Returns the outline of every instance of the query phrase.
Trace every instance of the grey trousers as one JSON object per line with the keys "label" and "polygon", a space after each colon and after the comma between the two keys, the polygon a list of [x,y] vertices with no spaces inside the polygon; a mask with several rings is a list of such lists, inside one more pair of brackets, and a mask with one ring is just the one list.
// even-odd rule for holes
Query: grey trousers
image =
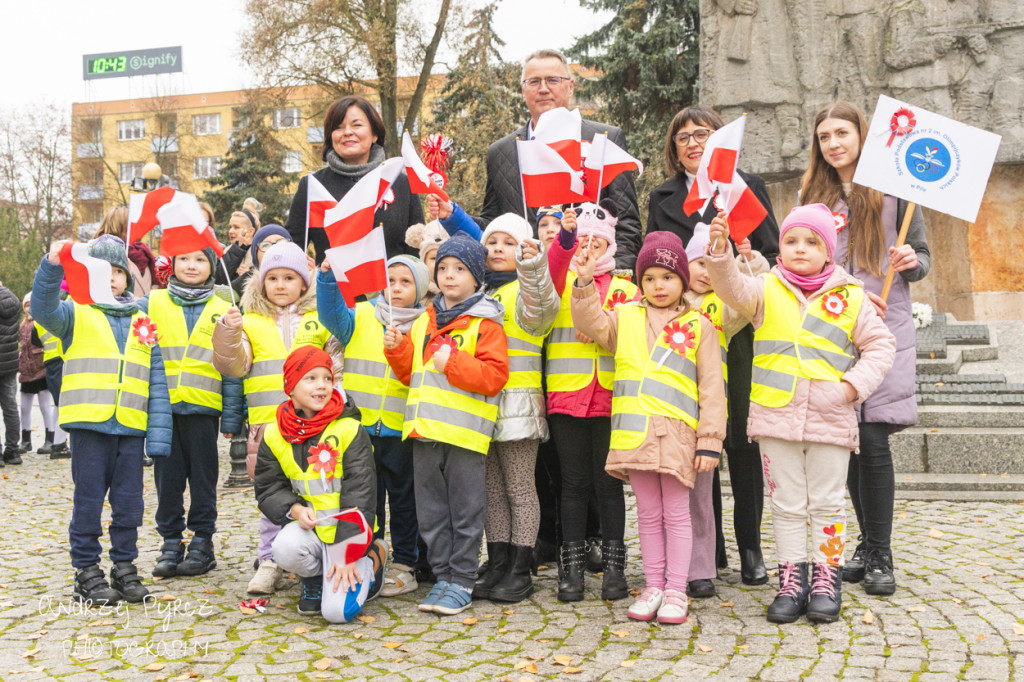
{"label": "grey trousers", "polygon": [[415,440],[413,448],[414,477],[417,514],[420,533],[427,547],[427,559],[437,579],[456,584],[472,591],[477,575],[479,545],[482,538],[486,512],[486,456],[457,446],[431,441]]}
{"label": "grey trousers", "polygon": [[274,561],[286,572],[292,572],[303,578],[322,576],[323,586],[321,614],[330,623],[343,623],[351,621],[360,611],[366,600],[370,588],[374,581],[373,560],[365,556],[355,561],[362,582],[355,591],[344,591],[340,586],[338,592],[333,591],[333,578],[327,577],[332,562],[340,564],[344,562],[340,546],[323,543],[314,530],[303,530],[297,522],[291,522],[282,528],[273,541],[272,548]]}
{"label": "grey trousers", "polygon": [[700,579],[717,579],[716,552],[716,530],[713,503],[713,490],[714,470],[696,474],[694,488],[690,491],[689,502],[692,536],[692,551],[687,580],[692,581]]}
{"label": "grey trousers", "polygon": [[18,376],[16,372],[0,375],[0,407],[2,411],[5,430],[4,448],[13,452],[18,452],[19,444],[21,435],[20,430],[21,426],[20,422],[19,405],[17,393],[19,389]]}

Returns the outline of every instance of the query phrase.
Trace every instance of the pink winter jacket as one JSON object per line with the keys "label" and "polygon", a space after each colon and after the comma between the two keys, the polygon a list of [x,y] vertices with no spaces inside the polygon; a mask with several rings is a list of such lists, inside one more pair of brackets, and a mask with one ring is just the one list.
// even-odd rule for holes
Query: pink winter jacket
{"label": "pink winter jacket", "polygon": [[[854,403],[846,402],[842,382],[797,379],[794,397],[788,405],[778,408],[770,408],[751,402],[747,425],[748,438],[755,441],[762,437],[776,438],[793,442],[815,442],[831,444],[855,450],[859,447],[859,430],[854,406],[863,402],[878,387],[893,364],[895,353],[895,339],[877,313],[874,306],[865,299],[853,328],[852,340],[859,353],[859,358],[852,368],[843,375],[842,381],[851,384],[858,394]],[[795,295],[803,311],[809,305],[816,305],[822,293],[839,286],[861,284],[838,265],[822,288],[806,297],[801,289],[788,282],[776,268],[754,279],[741,273],[730,254],[708,256],[707,265],[715,291],[726,304],[733,307],[753,323],[755,329],[761,326],[765,317],[763,277],[776,277]]]}

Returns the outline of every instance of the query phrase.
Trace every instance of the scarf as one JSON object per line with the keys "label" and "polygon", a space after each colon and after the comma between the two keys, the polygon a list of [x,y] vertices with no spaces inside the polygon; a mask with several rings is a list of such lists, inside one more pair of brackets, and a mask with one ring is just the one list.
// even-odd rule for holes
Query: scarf
{"label": "scarf", "polygon": [[298,415],[291,400],[286,400],[279,405],[276,415],[276,420],[282,437],[289,443],[298,444],[322,433],[328,425],[340,416],[345,406],[344,398],[338,390],[334,389],[330,399],[323,409],[311,418],[305,418]]}
{"label": "scarf", "polygon": [[819,290],[827,281],[832,274],[835,268],[835,264],[831,261],[826,264],[820,273],[813,275],[800,275],[792,272],[785,268],[780,259],[777,263],[776,267],[786,280],[800,288],[805,292],[813,292]]}
{"label": "scarf", "polygon": [[138,267],[140,274],[144,275],[147,271],[151,273],[155,272],[156,266],[155,259],[152,252],[149,247],[140,241],[136,241],[129,246],[128,251],[128,258]]}
{"label": "scarf", "polygon": [[423,307],[405,308],[393,308],[384,295],[379,295],[375,302],[374,315],[377,321],[386,326],[392,323],[401,334],[408,334],[415,321],[424,313]]}
{"label": "scarf", "polygon": [[193,304],[206,301],[213,295],[214,291],[215,278],[212,274],[204,283],[197,285],[187,285],[180,282],[177,277],[172,274],[168,279],[167,289],[173,302],[179,306]]}
{"label": "scarf", "polygon": [[485,286],[485,290],[489,292],[496,290],[508,283],[517,279],[518,271],[514,269],[510,271],[498,272],[487,270],[484,278]]}
{"label": "scarf", "polygon": [[445,299],[443,295],[439,295],[434,299],[433,304],[436,315],[436,326],[439,330],[461,315],[467,314],[472,307],[485,297],[483,292],[477,292],[462,302],[448,310]]}
{"label": "scarf", "polygon": [[134,315],[139,309],[138,303],[133,294],[127,293],[120,296],[114,296],[119,305],[103,304],[101,303],[91,304],[96,308],[108,315],[115,317],[121,317]]}
{"label": "scarf", "polygon": [[337,153],[332,148],[328,150],[326,159],[329,167],[333,172],[343,176],[358,179],[362,177],[385,161],[386,157],[383,147],[377,144],[372,144],[370,148],[368,163],[352,165],[345,163]]}

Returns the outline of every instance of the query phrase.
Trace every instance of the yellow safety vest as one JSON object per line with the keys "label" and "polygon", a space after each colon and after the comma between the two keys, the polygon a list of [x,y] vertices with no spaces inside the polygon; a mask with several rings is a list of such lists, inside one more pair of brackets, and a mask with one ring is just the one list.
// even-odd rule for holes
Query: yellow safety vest
{"label": "yellow safety vest", "polygon": [[856,350],[852,341],[852,332],[864,298],[862,286],[850,285],[835,288],[808,303],[802,314],[795,295],[773,275],[765,277],[764,323],[754,333],[751,401],[767,407],[780,407],[788,404],[794,396],[797,378],[838,382],[856,361]]}
{"label": "yellow safety vest", "polygon": [[[570,302],[576,276],[570,272],[567,277],[559,312],[548,337],[545,373],[548,391],[565,392],[582,390],[591,384],[596,370],[600,385],[611,391],[615,374],[615,357],[595,343],[583,344],[576,340],[576,329],[572,320]],[[632,282],[618,277],[613,277],[603,303],[605,309],[616,309],[620,304],[633,300],[638,289]]]}
{"label": "yellow safety vest", "polygon": [[618,450],[629,450],[639,447],[645,439],[651,414],[682,420],[695,431],[699,422],[696,356],[701,337],[701,314],[696,310],[691,310],[672,321],[661,331],[651,351],[647,352],[646,321],[646,307],[639,305],[619,307],[615,378],[612,407],[610,448]]}
{"label": "yellow safety vest", "polygon": [[[131,330],[128,334],[124,352],[119,351],[110,323],[102,311],[92,306],[76,304],[72,344],[66,349],[61,393],[60,426],[76,423],[102,423],[114,416],[125,427],[145,431],[148,423],[149,387],[151,359],[151,348],[140,342]],[[140,310],[131,316],[131,324],[145,316]]]}
{"label": "yellow safety vest", "polygon": [[723,378],[725,382],[725,396],[728,397],[727,343],[722,321],[724,304],[720,298],[716,293],[712,292],[704,296],[699,307],[700,311],[712,324],[715,328],[717,332],[720,348]]}
{"label": "yellow safety vest", "polygon": [[216,296],[209,297],[189,336],[183,308],[172,301],[166,289],[152,291],[149,298],[149,311],[161,334],[160,341],[171,404],[182,402],[222,410],[222,376],[212,366],[213,356],[212,335],[218,318],[230,308],[229,304]]}
{"label": "yellow safety vest", "polygon": [[[357,420],[347,417],[334,420],[321,434],[318,444],[329,444],[337,453],[333,469],[322,474],[311,463],[304,472],[295,460],[292,444],[283,439],[275,419],[264,431],[264,441],[276,457],[294,492],[304,500],[310,502],[319,519],[341,511],[339,497],[342,485],[344,453],[358,434],[361,426]],[[316,524],[315,532],[322,541],[329,544],[334,542],[337,524],[335,519]]]}
{"label": "yellow safety vest", "polygon": [[[429,315],[424,313],[414,324],[410,332],[414,347],[414,357],[410,390],[407,403],[402,436],[404,440],[414,432],[421,438],[458,446],[483,454],[487,454],[496,423],[500,393],[492,397],[462,390],[451,385],[444,373],[435,370],[432,359],[425,364],[423,359]],[[467,328],[447,332],[462,350],[474,356],[482,318],[473,318]]]}
{"label": "yellow safety vest", "polygon": [[519,292],[519,281],[515,280],[504,285],[491,296],[504,305],[503,326],[507,336],[510,376],[505,388],[512,389],[530,388],[542,389],[542,357],[545,335],[537,336],[530,335],[517,324],[515,313],[516,302]]}
{"label": "yellow safety vest", "polygon": [[46,330],[37,323],[33,323],[42,344],[44,363],[54,359],[60,358],[62,354],[60,339]]}
{"label": "yellow safety vest", "polygon": [[345,349],[345,364],[344,387],[346,395],[361,411],[362,426],[372,427],[380,423],[391,430],[402,431],[405,411],[409,390],[396,376],[383,355],[384,326],[374,317],[374,304],[367,302],[358,302],[355,308],[355,326],[351,339]]}
{"label": "yellow safety vest", "polygon": [[304,313],[290,349],[285,347],[275,321],[271,318],[260,314],[250,313],[243,315],[243,328],[251,344],[253,355],[253,363],[244,381],[244,389],[248,406],[249,425],[268,424],[275,421],[277,407],[288,398],[283,389],[283,365],[290,351],[307,344],[324,348],[331,334],[319,321],[316,310]]}

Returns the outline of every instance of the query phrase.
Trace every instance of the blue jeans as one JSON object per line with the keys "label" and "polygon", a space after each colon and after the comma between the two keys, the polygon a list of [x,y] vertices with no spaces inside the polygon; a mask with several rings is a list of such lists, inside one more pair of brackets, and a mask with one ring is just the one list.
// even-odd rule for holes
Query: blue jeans
{"label": "blue jeans", "polygon": [[389,502],[390,516],[389,521],[394,561],[411,567],[416,565],[418,557],[417,539],[419,535],[414,484],[412,441],[394,437],[371,436],[377,475],[377,497],[376,516],[378,528],[374,538],[383,538],[385,531],[385,502]]}

